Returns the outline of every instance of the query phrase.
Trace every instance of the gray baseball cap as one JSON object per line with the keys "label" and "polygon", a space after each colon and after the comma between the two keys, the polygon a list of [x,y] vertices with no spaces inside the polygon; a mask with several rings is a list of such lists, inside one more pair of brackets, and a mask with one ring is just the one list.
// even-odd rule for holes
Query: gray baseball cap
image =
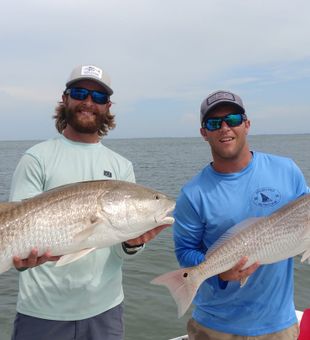
{"label": "gray baseball cap", "polygon": [[217,106],[224,103],[233,105],[237,107],[243,113],[245,113],[245,111],[243,103],[240,97],[237,95],[229,91],[219,90],[208,95],[206,99],[204,99],[201,105],[200,115],[200,119],[201,123],[202,123],[209,112]]}
{"label": "gray baseball cap", "polygon": [[67,89],[70,86],[74,83],[80,80],[86,79],[95,81],[96,82],[102,86],[109,95],[113,95],[113,91],[110,86],[111,82],[110,77],[100,68],[96,66],[92,65],[79,65],[73,69],[66,84]]}

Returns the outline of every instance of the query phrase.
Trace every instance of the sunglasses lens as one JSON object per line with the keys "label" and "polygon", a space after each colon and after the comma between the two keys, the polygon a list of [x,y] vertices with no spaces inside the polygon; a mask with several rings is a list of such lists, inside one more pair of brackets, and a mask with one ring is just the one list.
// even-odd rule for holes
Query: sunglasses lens
{"label": "sunglasses lens", "polygon": [[87,89],[79,88],[71,88],[70,90],[70,94],[71,98],[78,100],[85,100],[89,94]]}
{"label": "sunglasses lens", "polygon": [[246,120],[241,113],[233,113],[229,114],[224,117],[215,117],[206,119],[206,120],[203,127],[210,131],[214,131],[220,129],[223,121],[230,127],[234,127],[238,126],[242,124],[243,120]]}
{"label": "sunglasses lens", "polygon": [[225,117],[225,122],[226,122],[228,126],[233,127],[241,125],[242,121],[243,123],[243,118],[241,114],[237,113],[235,114],[230,114]]}
{"label": "sunglasses lens", "polygon": [[73,99],[82,101],[85,100],[90,94],[93,101],[94,102],[98,104],[106,104],[109,100],[109,95],[105,93],[97,91],[92,91],[87,89],[81,88],[70,88],[67,93],[71,94],[70,95]]}
{"label": "sunglasses lens", "polygon": [[95,103],[100,104],[106,104],[109,100],[109,96],[106,94],[101,92],[95,91],[93,91],[92,94],[92,99]]}
{"label": "sunglasses lens", "polygon": [[211,118],[207,119],[207,120],[205,124],[205,127],[210,131],[214,131],[221,128],[222,120],[222,118]]}

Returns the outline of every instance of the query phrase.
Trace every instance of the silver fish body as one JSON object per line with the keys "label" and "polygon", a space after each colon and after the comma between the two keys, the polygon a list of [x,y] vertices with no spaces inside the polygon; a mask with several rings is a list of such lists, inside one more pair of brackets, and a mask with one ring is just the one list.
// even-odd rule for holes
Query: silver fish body
{"label": "silver fish body", "polygon": [[245,255],[248,259],[246,266],[247,267],[256,262],[263,264],[268,264],[280,261],[303,253],[302,261],[309,260],[310,254],[310,194],[303,196],[279,209],[268,217],[252,218],[234,226],[221,236],[217,242],[207,251],[205,261],[194,267],[180,269],[176,271],[164,274],[151,281],[154,284],[167,286],[175,300],[178,306],[178,317],[182,316],[186,311],[190,305],[201,283],[210,277],[224,272],[232,268]]}
{"label": "silver fish body", "polygon": [[69,254],[60,259],[58,265],[62,265],[73,261],[98,248],[107,247],[137,237],[159,225],[172,224],[174,220],[169,215],[174,208],[175,202],[164,194],[137,184],[118,180],[99,180],[70,184],[56,188],[20,202],[5,203],[0,206],[0,274],[12,266],[12,256],[18,256],[25,259],[34,247],[38,249],[40,255],[49,250],[52,255],[62,255]]}

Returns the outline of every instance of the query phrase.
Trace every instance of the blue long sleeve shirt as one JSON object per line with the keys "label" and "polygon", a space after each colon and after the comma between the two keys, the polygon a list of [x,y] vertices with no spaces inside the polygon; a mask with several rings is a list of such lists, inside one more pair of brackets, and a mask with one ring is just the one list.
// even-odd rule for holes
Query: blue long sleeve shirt
{"label": "blue long sleeve shirt", "polygon": [[[181,267],[195,266],[205,260],[206,251],[221,235],[234,225],[250,217],[256,217],[267,216],[284,205],[309,191],[305,179],[297,165],[291,159],[257,152],[253,152],[253,159],[241,172],[225,174],[216,172],[211,165],[207,166],[197,175],[183,187],[177,201],[175,212],[174,237],[176,255]],[[276,332],[286,328],[297,322],[293,297],[294,290],[293,279],[293,258],[272,264],[260,266],[249,278],[245,286],[240,289],[240,283],[236,281],[231,281],[225,286],[220,285],[218,276],[212,277],[203,282],[198,291],[194,300],[193,318],[203,326],[222,332],[247,336],[254,336]]]}

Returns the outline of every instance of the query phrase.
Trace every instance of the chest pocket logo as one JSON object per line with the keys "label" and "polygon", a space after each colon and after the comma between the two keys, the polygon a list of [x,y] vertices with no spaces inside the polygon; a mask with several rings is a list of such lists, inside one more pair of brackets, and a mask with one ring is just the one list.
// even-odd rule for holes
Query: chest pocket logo
{"label": "chest pocket logo", "polygon": [[279,191],[277,189],[271,188],[265,187],[267,188],[260,188],[256,190],[252,198],[252,202],[256,205],[262,207],[273,206],[279,203],[281,199],[281,195]]}
{"label": "chest pocket logo", "polygon": [[105,178],[106,177],[112,178],[112,173],[110,171],[104,170],[103,175],[104,173]]}

